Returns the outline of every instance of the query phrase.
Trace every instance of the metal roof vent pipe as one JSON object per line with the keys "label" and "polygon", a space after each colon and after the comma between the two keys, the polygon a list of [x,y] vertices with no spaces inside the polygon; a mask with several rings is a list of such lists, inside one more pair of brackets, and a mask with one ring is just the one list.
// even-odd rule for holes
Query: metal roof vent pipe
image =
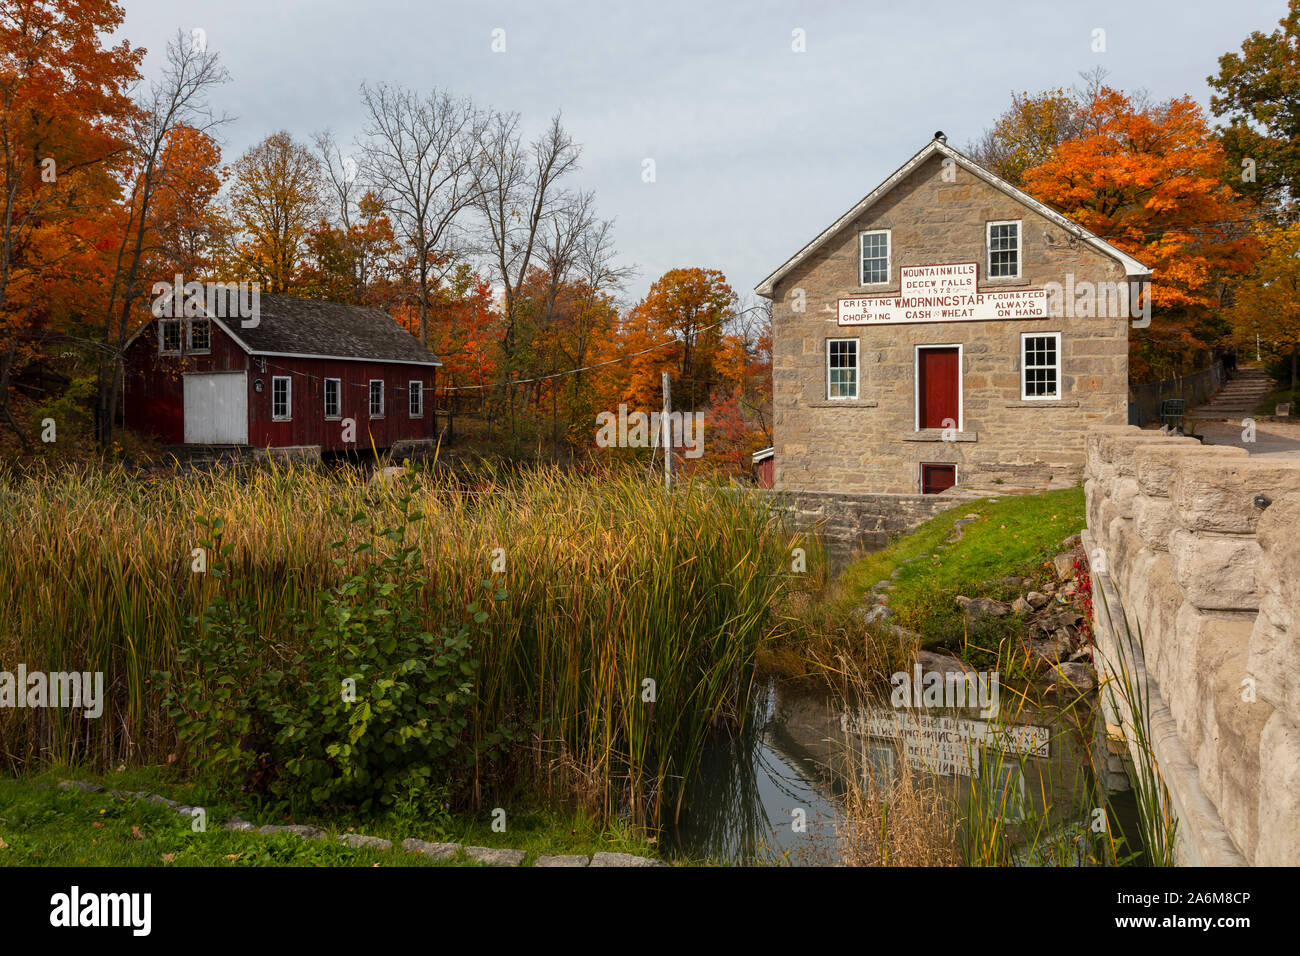
{"label": "metal roof vent pipe", "polygon": [[947,144],[947,137],[943,131],[940,130],[935,132],[933,138],[941,143]]}

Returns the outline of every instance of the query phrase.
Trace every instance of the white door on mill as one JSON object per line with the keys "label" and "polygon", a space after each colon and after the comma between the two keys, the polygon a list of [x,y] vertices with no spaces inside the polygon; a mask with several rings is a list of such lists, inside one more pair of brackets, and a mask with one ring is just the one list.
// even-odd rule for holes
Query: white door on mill
{"label": "white door on mill", "polygon": [[247,376],[245,372],[232,373],[197,373],[184,375],[184,443],[189,444],[248,444],[248,411]]}

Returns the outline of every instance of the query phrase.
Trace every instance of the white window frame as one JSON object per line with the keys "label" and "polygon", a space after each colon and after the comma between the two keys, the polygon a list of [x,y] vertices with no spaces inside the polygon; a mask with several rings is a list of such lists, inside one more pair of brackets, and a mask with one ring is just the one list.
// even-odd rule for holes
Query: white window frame
{"label": "white window frame", "polygon": [[[412,380],[408,382],[408,417],[414,419],[422,419],[424,416],[424,384],[422,380]],[[411,399],[418,397],[418,410],[412,410],[411,405]]]}
{"label": "white window frame", "polygon": [[[194,354],[210,354],[211,348],[213,325],[211,319],[205,318],[195,318],[186,320],[185,336],[187,352]],[[201,348],[196,348],[193,343],[193,330],[195,322],[206,322],[208,331],[208,343],[207,347]]]}
{"label": "white window frame", "polygon": [[927,343],[923,345],[914,345],[914,365],[913,369],[914,389],[914,431],[918,432],[922,430],[920,423],[920,411],[919,392],[920,370],[919,354],[922,349],[933,349],[954,348],[958,349],[958,411],[957,432],[964,432],[964,346],[960,343]]}
{"label": "white window frame", "polygon": [[[827,401],[857,401],[860,397],[861,353],[860,339],[854,337],[847,338],[829,338],[825,340],[825,365],[826,375],[825,395]],[[832,343],[842,343],[844,342],[853,342],[855,346],[855,360],[854,369],[853,392],[852,396],[831,396],[831,367],[830,360]]]}
{"label": "white window frame", "polygon": [[[384,379],[368,379],[368,385],[367,404],[370,419],[385,418],[385,394]],[[379,411],[376,413],[374,409],[375,405],[374,400],[374,387],[377,383],[379,387]]]}
{"label": "white window frame", "polygon": [[[342,416],[342,383],[340,378],[325,378],[323,387],[322,400],[323,416],[325,420],[341,420]],[[328,387],[331,382],[337,386],[337,403],[338,411],[334,414],[329,414],[328,399]]]}
{"label": "white window frame", "polygon": [[[178,355],[182,354],[185,337],[184,319],[176,318],[159,318],[158,339],[159,355]],[[166,328],[168,324],[175,324],[177,328],[177,349],[166,349]]]}
{"label": "white window frame", "polygon": [[[892,229],[876,229],[874,230],[864,230],[859,233],[858,259],[859,285],[865,287],[882,287],[890,284],[892,277]],[[886,276],[884,280],[879,282],[865,282],[864,241],[868,235],[885,235],[887,240],[886,257]]]}
{"label": "white window frame", "polygon": [[[1022,401],[1059,401],[1062,397],[1062,332],[1045,332],[1026,332],[1020,334],[1019,351],[1020,377],[1020,397]],[[1055,393],[1050,395],[1030,395],[1027,388],[1029,367],[1026,361],[1025,349],[1026,339],[1051,337],[1055,339],[1055,348],[1056,362],[1054,367],[1056,372],[1056,384]],[[1054,366],[1037,365],[1033,368],[1048,368]]]}
{"label": "white window frame", "polygon": [[960,484],[960,464],[955,462],[919,461],[918,465],[917,480],[918,478],[917,493],[924,495],[924,470],[926,466],[953,466],[954,486]]}
{"label": "white window frame", "polygon": [[[272,376],[270,397],[271,405],[271,420],[277,422],[292,421],[292,376]],[[277,382],[285,382],[285,414],[276,414],[276,386]]]}
{"label": "white window frame", "polygon": [[[1023,251],[1024,233],[1022,220],[1003,220],[986,222],[986,279],[992,281],[1021,279],[1023,272]],[[992,227],[1005,225],[1016,225],[1016,270],[1014,275],[1006,275],[994,276],[992,270]]]}

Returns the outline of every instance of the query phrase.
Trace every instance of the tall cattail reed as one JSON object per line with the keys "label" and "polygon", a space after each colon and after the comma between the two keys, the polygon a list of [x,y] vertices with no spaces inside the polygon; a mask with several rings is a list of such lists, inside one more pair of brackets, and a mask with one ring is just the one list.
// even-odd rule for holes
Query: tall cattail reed
{"label": "tall cattail reed", "polygon": [[[421,611],[430,630],[459,623],[488,582],[509,594],[493,606],[490,633],[478,646],[478,702],[466,752],[480,757],[493,730],[510,721],[529,730],[507,757],[512,780],[504,780],[499,759],[477,761],[474,796],[480,799],[508,784],[543,791],[554,786],[552,767],[565,765],[607,816],[625,811],[644,821],[675,812],[710,728],[743,723],[757,654],[770,627],[770,613],[786,584],[790,538],[760,497],[698,482],[668,490],[635,474],[585,478],[546,469],[467,483],[431,473],[381,480],[348,470],[333,474],[283,467],[158,480],[111,469],[44,473],[0,479],[0,669],[104,671],[108,702],[98,721],[67,710],[0,709],[0,753],[8,771],[46,762],[104,764],[165,762],[178,746],[154,673],[172,669],[178,639],[216,589],[253,597],[268,659],[289,636],[282,624],[291,608],[316,609],[318,589],[340,579],[367,555],[331,545],[366,533],[347,517],[397,515],[400,482],[423,517],[413,528],[429,580]],[[227,572],[219,579],[192,571],[193,551],[207,534],[199,519],[222,519]]]}

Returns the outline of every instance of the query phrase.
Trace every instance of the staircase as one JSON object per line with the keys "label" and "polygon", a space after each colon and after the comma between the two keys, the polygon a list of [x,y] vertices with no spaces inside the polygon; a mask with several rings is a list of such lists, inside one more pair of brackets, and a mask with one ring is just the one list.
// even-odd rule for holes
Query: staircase
{"label": "staircase", "polygon": [[1198,421],[1238,419],[1253,416],[1261,400],[1276,387],[1263,368],[1247,368],[1239,368],[1236,374],[1209,402],[1188,411],[1187,418]]}

